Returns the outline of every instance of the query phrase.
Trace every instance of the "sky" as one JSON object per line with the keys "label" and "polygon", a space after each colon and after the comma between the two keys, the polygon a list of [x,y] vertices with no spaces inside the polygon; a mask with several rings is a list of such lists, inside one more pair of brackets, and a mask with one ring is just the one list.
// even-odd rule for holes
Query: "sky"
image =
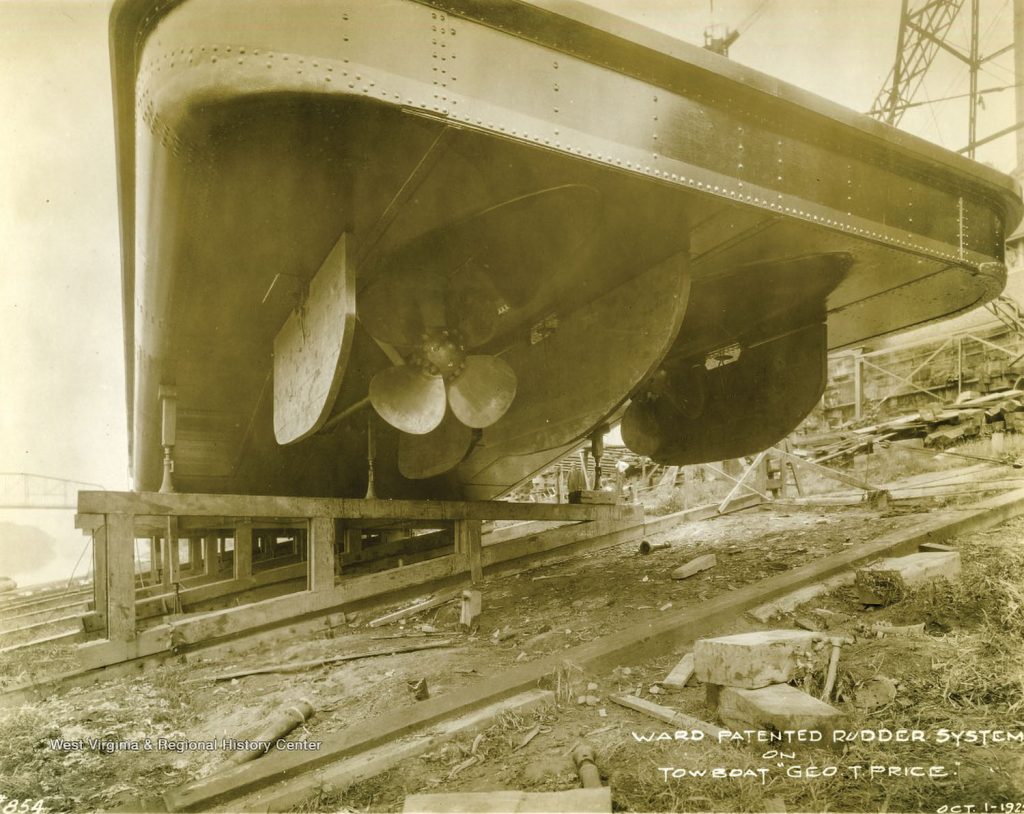
{"label": "sky", "polygon": [[[117,209],[107,37],[109,3],[96,0],[0,0],[0,472],[28,472],[98,483],[113,489],[128,488]],[[594,4],[683,40],[702,44],[704,28],[713,22],[740,29],[741,35],[730,51],[730,58],[857,110],[869,109],[894,60],[900,0],[713,0],[656,0],[593,0]],[[59,542],[59,556],[40,570],[48,580],[70,571],[83,540],[72,528],[72,513],[0,510],[0,520],[40,526]],[[905,116],[904,128],[954,150],[966,144],[966,107],[962,101],[918,108]],[[982,50],[989,53],[1010,42],[1011,0],[982,0]],[[925,84],[922,99],[966,92],[966,70],[950,57],[940,57]],[[988,95],[978,131],[985,135],[1013,122],[1013,90]],[[1009,136],[980,151],[979,158],[1006,172],[1014,169],[1014,140]],[[1013,84],[1011,54],[988,66],[981,87]],[[966,18],[954,27],[953,42],[967,47]],[[3,547],[0,539],[0,574],[4,574]]]}

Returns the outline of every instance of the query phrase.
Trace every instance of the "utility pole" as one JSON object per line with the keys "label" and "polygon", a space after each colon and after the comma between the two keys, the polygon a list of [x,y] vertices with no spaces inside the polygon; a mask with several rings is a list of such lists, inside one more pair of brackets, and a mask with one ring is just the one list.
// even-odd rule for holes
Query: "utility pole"
{"label": "utility pole", "polygon": [[1024,119],[1024,0],[1014,0],[1013,5],[1015,74],[1015,122],[1017,126],[1016,136],[1017,160],[1015,175],[1020,182],[1024,177],[1024,131],[1020,126]]}

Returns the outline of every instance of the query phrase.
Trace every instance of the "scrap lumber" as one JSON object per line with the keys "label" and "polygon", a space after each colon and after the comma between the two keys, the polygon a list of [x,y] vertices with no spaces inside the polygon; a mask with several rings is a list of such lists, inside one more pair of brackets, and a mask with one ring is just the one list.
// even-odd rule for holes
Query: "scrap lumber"
{"label": "scrap lumber", "polygon": [[693,676],[695,668],[694,656],[691,651],[682,657],[682,658],[663,681],[659,682],[661,686],[673,689],[683,689]]}
{"label": "scrap lumber", "polygon": [[358,652],[305,661],[289,662],[279,664],[241,670],[217,675],[212,678],[213,681],[224,681],[247,676],[263,674],[296,672],[342,662],[380,656],[387,656],[430,649],[444,648],[454,646],[454,642],[448,639],[420,644],[415,644],[379,650]]}
{"label": "scrap lumber", "polygon": [[460,624],[464,629],[468,630],[480,615],[482,607],[482,593],[478,590],[464,590],[461,595]]}
{"label": "scrap lumber", "polygon": [[569,504],[576,504],[599,505],[613,505],[619,502],[618,496],[612,492],[601,490],[574,490],[569,493]]}
{"label": "scrap lumber", "polygon": [[885,624],[876,624],[872,629],[879,638],[887,636],[912,636],[924,633],[925,623],[921,622],[915,624],[896,626]]}
{"label": "scrap lumber", "polygon": [[699,730],[712,737],[718,738],[725,730],[715,725],[678,711],[628,694],[613,694],[608,696],[613,703],[644,714],[671,725],[694,730]]}
{"label": "scrap lumber", "polygon": [[673,580],[681,580],[686,579],[696,574],[714,567],[718,560],[713,552],[690,560],[673,571],[671,576]]}
{"label": "scrap lumber", "polygon": [[827,703],[829,701],[834,688],[837,677],[839,656],[840,658],[841,644],[837,641],[833,641],[832,646],[826,679],[820,699],[822,701]]}
{"label": "scrap lumber", "polygon": [[882,489],[852,476],[832,468],[826,467],[812,461],[807,460],[783,449],[776,447],[771,449],[789,462],[805,467],[826,477],[863,490],[870,493],[885,493]]}
{"label": "scrap lumber", "polygon": [[382,626],[416,614],[426,610],[432,609],[462,598],[462,590],[450,592],[422,601],[411,606],[385,615],[369,622],[368,626],[372,628]]}

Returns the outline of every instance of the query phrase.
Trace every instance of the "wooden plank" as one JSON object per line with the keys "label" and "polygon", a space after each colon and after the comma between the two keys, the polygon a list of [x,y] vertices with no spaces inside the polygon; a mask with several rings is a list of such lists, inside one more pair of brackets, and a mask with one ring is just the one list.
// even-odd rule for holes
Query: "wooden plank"
{"label": "wooden plank", "polygon": [[212,515],[234,517],[260,517],[309,518],[313,517],[434,520],[474,519],[479,520],[540,520],[563,521],[619,518],[624,507],[611,505],[526,503],[498,501],[454,501],[318,498],[246,495],[225,495],[145,492],[79,491],[79,513],[120,513],[166,515]]}
{"label": "wooden plank", "polygon": [[671,578],[674,580],[683,580],[703,571],[713,568],[717,563],[717,558],[715,553],[709,553],[692,559],[672,571]]}
{"label": "wooden plank", "polygon": [[125,642],[133,640],[136,635],[135,599],[134,594],[135,569],[134,556],[134,521],[131,514],[108,514],[106,523],[107,557],[107,638],[113,641]]}
{"label": "wooden plank", "polygon": [[208,534],[203,537],[203,568],[205,576],[216,576],[219,570],[218,541],[216,535]]}
{"label": "wooden plank", "polygon": [[345,537],[351,544],[342,557],[342,573],[344,573],[344,566],[400,557],[407,562],[406,557],[424,554],[446,547],[452,548],[454,552],[452,530],[444,529],[431,533],[392,539],[366,546],[361,543],[360,530],[347,528]]}
{"label": "wooden plank", "polygon": [[[244,579],[226,579],[185,588],[178,593],[185,610],[199,603],[225,597],[282,582],[287,582],[306,578],[308,566],[304,563],[294,563],[276,568],[261,570]],[[146,618],[161,613],[162,604],[174,598],[174,591],[166,593],[150,595],[136,599],[136,610],[138,618]]]}
{"label": "wooden plank", "polygon": [[348,652],[340,655],[328,656],[318,659],[287,662],[243,669],[215,675],[210,678],[199,679],[203,681],[212,680],[216,682],[257,675],[298,672],[348,661],[389,656],[432,649],[451,648],[456,646],[454,639],[443,639],[408,644],[357,652]]}
{"label": "wooden plank", "polygon": [[[710,504],[677,512],[645,521],[645,534],[652,535],[669,531],[682,522],[690,522],[714,518],[719,515],[718,504]],[[721,515],[755,507],[763,503],[763,498],[756,493],[736,498]]]}
{"label": "wooden plank", "polygon": [[722,502],[718,505],[718,513],[724,513],[736,497],[738,493],[742,488],[759,495],[763,497],[763,491],[747,485],[746,482],[761,466],[768,451],[762,451],[757,454],[752,462],[746,469]]}
{"label": "wooden plank", "polygon": [[664,687],[677,690],[685,688],[692,677],[695,669],[694,656],[692,652],[684,655],[674,668],[670,672],[666,678],[659,683]]}
{"label": "wooden plank", "polygon": [[482,533],[482,546],[484,547],[521,538],[533,534],[549,531],[557,527],[550,521],[523,521],[499,528],[495,528]]}
{"label": "wooden plank", "polygon": [[188,542],[188,571],[190,576],[194,575],[201,560],[200,545],[200,540],[196,537],[189,537]]}
{"label": "wooden plank", "polygon": [[456,551],[464,558],[470,574],[471,583],[478,584],[483,578],[482,562],[481,525],[479,520],[456,520],[455,525]]}
{"label": "wooden plank", "polygon": [[573,559],[582,554],[627,543],[635,543],[643,537],[642,525],[597,521],[589,524],[578,524],[590,526],[590,532],[574,542],[566,542],[560,545],[540,545],[544,540],[535,541],[530,547],[533,553],[517,556],[517,552],[522,550],[520,546],[509,544],[502,546],[492,546],[491,549],[498,549],[491,559],[491,565],[485,565],[484,572],[489,575],[515,573],[546,564]]}
{"label": "wooden plank", "polygon": [[855,487],[870,492],[880,492],[885,491],[878,487],[835,469],[813,462],[776,447],[772,450],[787,460],[799,466],[803,466],[810,470],[829,478]]}
{"label": "wooden plank", "polygon": [[179,620],[172,625],[176,641],[185,644],[195,644],[205,640],[240,634],[248,630],[313,613],[320,613],[374,596],[452,576],[456,573],[456,557],[448,556],[426,562],[399,568],[377,574],[348,578],[332,589],[321,591],[305,591],[224,610],[211,612],[195,618]]}
{"label": "wooden plank", "polygon": [[[101,629],[106,629],[108,605],[107,528],[103,524],[92,532],[93,562],[93,607],[100,618]],[[133,540],[133,579],[134,583],[134,538]]]}
{"label": "wooden plank", "polygon": [[115,640],[109,639],[87,642],[78,647],[76,655],[85,673],[114,664],[160,654],[171,650],[170,625],[160,625],[141,632],[132,640]]}
{"label": "wooden plank", "polygon": [[329,517],[314,517],[310,522],[309,587],[311,591],[320,592],[328,592],[334,589],[336,580],[335,573],[335,524],[333,519]]}
{"label": "wooden plank", "polygon": [[252,553],[253,527],[251,523],[241,523],[235,528],[234,539],[234,579],[239,580],[244,580],[252,577]]}
{"label": "wooden plank", "polygon": [[[160,564],[162,556],[162,547],[160,543],[160,537],[154,534],[148,537],[149,547],[150,569],[150,577],[153,583],[159,582],[160,576]],[[160,590],[166,590],[165,586]]]}
{"label": "wooden plank", "polygon": [[456,591],[448,592],[432,598],[419,602],[409,607],[379,617],[369,622],[368,627],[372,628],[381,626],[451,602],[461,598],[463,592],[461,589]]}
{"label": "wooden plank", "polygon": [[0,614],[0,634],[22,629],[35,624],[43,624],[66,619],[77,619],[88,610],[89,601],[84,600],[67,605],[33,611],[15,615]]}
{"label": "wooden plank", "polygon": [[172,584],[180,581],[180,539],[179,534],[178,521],[176,517],[169,517],[167,520],[168,535],[169,567],[168,579]]}
{"label": "wooden plank", "polygon": [[103,514],[75,513],[74,526],[77,530],[87,531],[91,532],[105,523],[105,518]]}
{"label": "wooden plank", "polygon": [[716,739],[727,730],[689,715],[635,696],[622,694],[613,694],[608,697],[612,702],[624,707],[634,710],[681,729],[699,730],[711,737]]}
{"label": "wooden plank", "polygon": [[36,648],[45,648],[50,646],[77,643],[83,641],[85,634],[80,630],[65,632],[61,632],[42,638],[7,646],[0,648],[0,656],[21,653]]}
{"label": "wooden plank", "polygon": [[77,614],[72,614],[46,620],[27,623],[20,626],[0,631],[0,640],[15,634],[22,634],[60,625],[66,627],[71,626],[75,629],[80,629],[80,622],[81,616]]}

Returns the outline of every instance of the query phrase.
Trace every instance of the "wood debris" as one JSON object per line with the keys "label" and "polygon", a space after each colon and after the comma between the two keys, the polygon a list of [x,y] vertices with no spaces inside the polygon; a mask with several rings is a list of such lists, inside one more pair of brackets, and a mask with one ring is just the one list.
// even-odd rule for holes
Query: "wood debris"
{"label": "wood debris", "polygon": [[211,678],[215,682],[231,680],[247,676],[274,673],[297,672],[342,662],[374,657],[394,655],[416,651],[454,646],[454,642],[450,640],[432,641],[432,642],[378,650],[353,653],[306,661],[289,662],[278,664],[246,669],[217,675]]}

